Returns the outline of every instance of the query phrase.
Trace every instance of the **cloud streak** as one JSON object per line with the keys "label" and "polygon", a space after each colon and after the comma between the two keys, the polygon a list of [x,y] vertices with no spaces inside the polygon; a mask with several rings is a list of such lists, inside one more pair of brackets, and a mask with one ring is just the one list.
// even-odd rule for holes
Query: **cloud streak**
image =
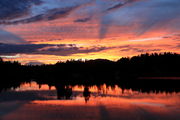
{"label": "cloud streak", "polygon": [[18,36],[12,33],[8,32],[4,30],[1,30],[0,28],[0,43],[4,43],[15,44],[22,44],[29,43],[25,41],[25,40]]}
{"label": "cloud streak", "polygon": [[28,15],[30,12],[30,10],[31,6],[36,5],[38,5],[42,3],[40,0],[10,0],[12,1],[8,0],[1,0],[0,3],[0,9],[1,7],[0,14],[0,19],[3,20],[9,20],[14,19]]}
{"label": "cloud streak", "polygon": [[1,9],[0,14],[0,24],[6,25],[15,24],[22,24],[40,21],[49,21],[61,18],[63,17],[64,18],[77,8],[81,6],[82,5],[84,5],[90,1],[91,0],[84,1],[72,0],[72,3],[67,1],[61,0],[54,0],[54,2],[49,0],[15,0],[11,1],[7,0],[2,0],[1,2],[0,0],[0,5]]}
{"label": "cloud streak", "polygon": [[0,47],[0,55],[7,55],[24,54],[38,54],[51,55],[64,56],[68,56],[74,54],[78,54],[83,53],[88,54],[86,53],[98,52],[109,49],[111,48],[101,46],[83,47],[77,47],[77,45],[75,44],[43,44],[11,44],[2,44],[1,42]]}
{"label": "cloud streak", "polygon": [[83,18],[74,20],[74,22],[80,22],[78,23],[90,21],[92,19],[89,17],[85,18]]}
{"label": "cloud streak", "polygon": [[32,17],[23,19],[11,21],[5,20],[0,21],[0,24],[8,25],[13,24],[18,24],[22,23],[21,24],[34,22],[43,21],[49,21],[54,20],[59,18],[63,18],[69,15],[71,11],[72,11],[78,7],[79,6],[74,6],[76,7],[67,8],[53,9],[48,11],[44,14],[40,14]]}

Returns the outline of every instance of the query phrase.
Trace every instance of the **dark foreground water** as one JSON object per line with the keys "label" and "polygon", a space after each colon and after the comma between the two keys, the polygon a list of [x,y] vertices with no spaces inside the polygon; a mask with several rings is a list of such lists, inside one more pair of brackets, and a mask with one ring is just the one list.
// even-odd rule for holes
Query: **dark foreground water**
{"label": "dark foreground water", "polygon": [[180,93],[174,92],[169,93],[165,92],[157,92],[143,93],[139,91],[135,91],[123,89],[123,90],[116,85],[112,87],[107,87],[106,85],[96,86],[86,87],[88,86],[63,86],[59,85],[50,87],[47,85],[39,85],[34,82],[30,83],[22,84],[19,88],[13,89],[0,93],[0,120],[180,120]]}

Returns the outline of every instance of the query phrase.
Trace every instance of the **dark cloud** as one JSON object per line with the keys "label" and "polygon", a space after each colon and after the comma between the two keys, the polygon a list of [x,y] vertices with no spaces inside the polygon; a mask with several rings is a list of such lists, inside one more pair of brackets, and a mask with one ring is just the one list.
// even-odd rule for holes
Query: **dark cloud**
{"label": "dark cloud", "polygon": [[162,50],[163,49],[158,49],[158,47],[160,47],[161,46],[162,47],[163,46],[170,47],[164,44],[160,45],[157,46],[157,48],[153,49],[155,48],[150,48],[153,46],[151,45],[150,44],[145,46],[146,45],[142,45],[138,44],[136,45],[126,45],[116,47],[119,48],[121,52],[130,52],[130,51],[142,53],[149,52],[158,52]]}
{"label": "dark cloud", "polygon": [[45,63],[37,61],[32,61],[25,64],[28,65],[41,65],[45,64]]}
{"label": "dark cloud", "polygon": [[61,0],[57,1],[45,0],[1,0],[0,3],[0,24],[6,25],[24,23],[29,23],[39,21],[47,21],[54,20],[59,18],[63,18],[70,14],[72,11],[90,1],[87,0],[85,3],[85,1],[81,1],[75,0],[71,2]]}
{"label": "dark cloud", "polygon": [[48,46],[38,50],[39,51],[34,53],[39,54],[44,54],[55,55],[62,56],[66,56],[74,54],[83,53],[88,53],[97,52],[109,49],[111,49],[111,48],[100,46],[94,46],[89,48],[85,47],[78,47],[74,44],[68,44],[64,46],[55,45],[53,46]]}
{"label": "dark cloud", "polygon": [[[34,5],[38,6],[39,5],[47,4],[49,2],[42,0],[5,0],[1,0],[0,3],[0,9],[1,7],[0,14],[0,24],[4,24],[7,25],[12,24],[27,23],[39,21],[46,20],[52,20],[67,16],[68,14],[76,8],[82,5],[85,5],[90,2],[90,3],[93,1],[89,1],[87,0],[87,2],[82,1],[77,4],[73,3],[75,4],[70,3],[70,2],[68,3],[73,5],[67,6],[65,3],[63,6],[64,1],[58,2],[56,3],[59,4],[60,4],[58,8],[57,5],[54,9],[52,6],[52,9],[48,9],[43,12],[38,13],[39,11],[37,10],[35,15],[32,14],[32,9],[31,9]],[[126,0],[125,2],[121,3],[119,3],[107,9],[108,11],[119,7],[136,0]],[[90,18],[84,18],[82,19],[78,19],[73,22],[86,22],[90,20]],[[54,5],[56,4],[54,1]]]}
{"label": "dark cloud", "polygon": [[0,55],[7,55],[24,54],[42,54],[51,55],[64,56],[73,55],[71,54],[86,53],[97,52],[109,49],[111,48],[100,46],[94,46],[89,48],[83,47],[78,47],[74,44],[42,44],[10,44],[2,44],[1,42],[0,47]]}
{"label": "dark cloud", "polygon": [[39,0],[0,0],[0,17],[1,21],[4,20],[9,20],[17,18],[28,15],[28,13],[31,11],[29,11],[32,5],[37,5],[41,3],[41,1]]}
{"label": "dark cloud", "polygon": [[135,48],[135,51],[138,52],[142,53],[145,52],[158,52],[162,50],[160,49],[143,49]]}
{"label": "dark cloud", "polygon": [[160,49],[144,49],[130,46],[128,48],[124,48],[119,51],[126,52],[127,52],[131,51],[143,53],[146,52],[157,52],[162,50]]}
{"label": "dark cloud", "polygon": [[123,2],[118,3],[113,6],[109,7],[106,11],[109,11],[117,9],[122,7],[130,3],[132,3],[138,1],[142,1],[140,0],[126,0]]}
{"label": "dark cloud", "polygon": [[107,11],[113,10],[121,7],[124,6],[124,3],[119,3],[107,9]]}
{"label": "dark cloud", "polygon": [[58,8],[52,9],[48,11],[45,13],[41,14],[28,18],[18,20],[10,21],[6,20],[2,20],[1,19],[0,24],[8,24],[6,25],[12,24],[27,23],[35,22],[40,21],[48,21],[57,19],[63,17],[63,18],[67,16],[68,15],[70,15],[68,14],[79,6],[73,6],[75,7],[62,8]]}
{"label": "dark cloud", "polygon": [[36,52],[36,50],[37,50],[44,47],[49,46],[46,44],[2,44],[1,42],[0,47],[0,54],[3,55],[8,55],[8,54],[10,55],[20,53],[30,54],[31,53]]}
{"label": "dark cloud", "polygon": [[89,18],[85,18],[79,19],[74,20],[74,22],[86,22],[92,19],[88,17]]}

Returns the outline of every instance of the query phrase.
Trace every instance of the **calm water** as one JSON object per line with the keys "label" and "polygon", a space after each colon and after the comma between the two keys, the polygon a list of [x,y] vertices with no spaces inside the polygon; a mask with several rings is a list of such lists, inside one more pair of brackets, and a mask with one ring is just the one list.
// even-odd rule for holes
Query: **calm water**
{"label": "calm water", "polygon": [[88,86],[68,86],[56,85],[58,86],[39,85],[34,82],[31,83],[23,84],[18,88],[14,89],[4,92],[0,93],[0,120],[72,120],[70,119],[79,120],[128,120],[180,120],[180,93],[165,93],[167,92],[155,93],[152,92],[148,93],[143,93],[139,91],[123,90],[116,85],[112,87],[107,87],[106,85],[96,86],[86,87]]}

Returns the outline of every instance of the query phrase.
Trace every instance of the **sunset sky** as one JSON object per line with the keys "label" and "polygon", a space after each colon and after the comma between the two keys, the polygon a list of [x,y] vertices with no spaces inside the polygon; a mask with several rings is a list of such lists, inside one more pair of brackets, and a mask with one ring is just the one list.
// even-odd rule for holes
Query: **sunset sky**
{"label": "sunset sky", "polygon": [[0,0],[0,56],[6,60],[17,60],[23,64],[32,63],[30,64],[47,63],[55,63],[60,60],[64,61],[68,59],[95,59],[100,58],[105,59],[116,60],[122,57],[137,55],[142,53],[163,52],[175,52],[180,53],[180,0]]}

